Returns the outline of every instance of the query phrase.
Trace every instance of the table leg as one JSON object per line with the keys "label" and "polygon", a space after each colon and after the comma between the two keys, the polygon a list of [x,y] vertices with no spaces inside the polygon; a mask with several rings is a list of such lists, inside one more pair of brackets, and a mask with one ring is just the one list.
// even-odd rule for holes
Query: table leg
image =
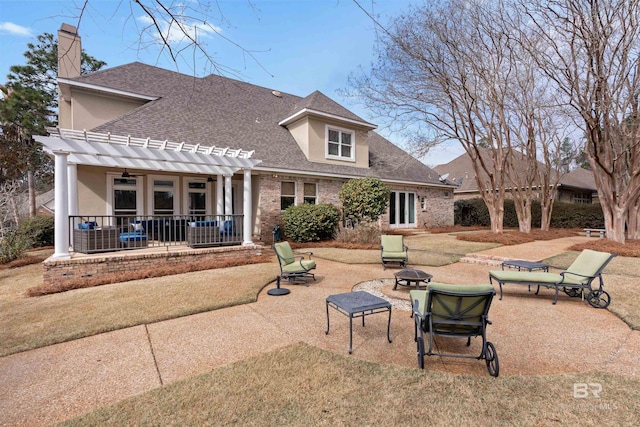
{"label": "table leg", "polygon": [[388,326],[387,334],[388,342],[391,343],[392,341],[390,335],[390,331],[391,313],[391,307],[389,307],[389,311]]}
{"label": "table leg", "polygon": [[[349,350],[349,354],[352,354],[352,323],[353,315],[351,314],[349,315],[350,331],[350,339]],[[363,320],[364,322],[364,318],[363,316]]]}
{"label": "table leg", "polygon": [[327,324],[327,328],[325,332],[325,334],[328,334],[329,332],[329,304],[330,303],[326,302],[326,308]]}

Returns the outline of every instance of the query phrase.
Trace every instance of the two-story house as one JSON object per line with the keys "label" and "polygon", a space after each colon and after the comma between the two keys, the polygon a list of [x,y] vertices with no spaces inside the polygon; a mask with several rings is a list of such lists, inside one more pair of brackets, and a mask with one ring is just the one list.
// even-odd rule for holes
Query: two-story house
{"label": "two-story house", "polygon": [[[313,203],[331,203],[340,206],[338,193],[343,183],[352,178],[379,177],[392,189],[389,211],[381,219],[383,228],[408,228],[453,224],[453,186],[440,180],[437,173],[377,133],[376,127],[318,91],[301,97],[216,75],[196,77],[136,62],[80,76],[80,39],[74,27],[63,23],[59,33],[59,128],[49,136],[37,138],[56,160],[56,216],[65,217],[57,225],[63,226],[69,216],[236,215],[242,225],[242,244],[249,245],[256,240],[271,241],[273,227],[280,223],[281,212],[292,204]],[[56,255],[66,257],[65,241],[56,239]]]}

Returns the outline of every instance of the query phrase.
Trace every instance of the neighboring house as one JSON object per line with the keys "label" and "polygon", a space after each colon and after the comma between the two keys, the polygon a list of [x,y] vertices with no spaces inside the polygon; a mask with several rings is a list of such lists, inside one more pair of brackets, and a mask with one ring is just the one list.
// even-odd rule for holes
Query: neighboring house
{"label": "neighboring house", "polygon": [[558,201],[569,203],[585,203],[583,204],[599,203],[595,179],[592,171],[582,168],[577,168],[562,176],[558,188]]}
{"label": "neighboring house", "polygon": [[[339,206],[338,191],[349,178],[379,177],[392,189],[389,212],[381,219],[384,228],[408,228],[453,224],[453,184],[441,182],[437,173],[375,132],[376,127],[317,91],[303,98],[215,75],[199,78],[135,62],[80,77],[79,68],[80,40],[74,27],[64,24],[59,32],[60,56],[58,83],[60,91],[59,128],[48,137],[38,138],[56,161],[56,215],[103,215],[243,215],[244,244],[251,244],[254,239],[271,241],[273,226],[280,224],[282,210],[293,204],[312,203],[329,203]],[[65,173],[70,184],[68,191],[63,185]]]}
{"label": "neighboring house", "polygon": [[[597,194],[597,190],[592,171],[580,168],[561,176],[557,190],[557,200],[561,202],[570,203],[593,203],[598,201]],[[470,157],[465,153],[446,164],[435,166],[434,169],[446,180],[457,184],[457,188],[454,191],[454,199],[458,200],[475,198],[480,196],[475,178],[475,174]],[[522,164],[518,166],[524,170],[527,166],[522,159]],[[544,166],[541,162],[539,165],[542,171]],[[488,155],[484,153],[484,158],[488,160]],[[509,183],[504,183],[507,187]]]}

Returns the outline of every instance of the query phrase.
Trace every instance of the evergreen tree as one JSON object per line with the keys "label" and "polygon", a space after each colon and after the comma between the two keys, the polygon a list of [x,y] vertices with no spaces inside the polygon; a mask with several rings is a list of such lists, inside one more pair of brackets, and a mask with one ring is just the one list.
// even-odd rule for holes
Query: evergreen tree
{"label": "evergreen tree", "polygon": [[[33,135],[47,135],[46,127],[56,125],[57,95],[58,47],[57,41],[51,33],[45,33],[38,36],[36,44],[29,43],[25,52],[26,64],[11,66],[6,85],[0,87],[0,183],[7,180],[27,178],[29,187],[30,215],[35,215],[35,179],[42,181],[50,180],[52,173],[51,161],[43,152],[39,144],[33,139]],[[81,61],[83,74],[95,71],[105,66],[105,62],[96,59],[83,51]]]}

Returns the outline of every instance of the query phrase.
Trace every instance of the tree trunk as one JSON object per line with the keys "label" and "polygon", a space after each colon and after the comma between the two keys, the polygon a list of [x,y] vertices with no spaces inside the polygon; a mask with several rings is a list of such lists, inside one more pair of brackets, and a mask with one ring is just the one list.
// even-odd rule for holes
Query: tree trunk
{"label": "tree trunk", "polygon": [[625,243],[625,228],[627,216],[627,211],[619,206],[605,203],[606,204],[601,204],[604,216],[606,233],[608,239],[623,244]]}
{"label": "tree trunk", "polygon": [[16,197],[12,197],[9,202],[10,203],[13,220],[16,226],[16,228],[19,224],[19,219],[20,217],[17,204],[16,201]]}
{"label": "tree trunk", "polygon": [[502,196],[501,201],[499,196],[498,200],[487,197],[484,198],[485,203],[487,206],[490,217],[491,223],[491,231],[494,233],[503,233],[504,207],[504,196]]}
{"label": "tree trunk", "polygon": [[541,224],[540,229],[543,231],[550,231],[550,224],[552,216],[553,206],[553,200],[549,197],[544,197],[546,193],[543,193],[543,197],[541,201]]}
{"label": "tree trunk", "polygon": [[36,198],[35,179],[34,172],[30,169],[27,173],[28,183],[28,188],[29,210],[29,217],[36,217]]}
{"label": "tree trunk", "polygon": [[514,205],[516,209],[517,217],[518,217],[519,231],[525,233],[531,233],[531,203],[527,200],[523,200],[522,203],[519,203],[514,200]]}
{"label": "tree trunk", "polygon": [[631,240],[636,240],[640,239],[640,199],[631,207],[629,209],[627,220],[627,238]]}

